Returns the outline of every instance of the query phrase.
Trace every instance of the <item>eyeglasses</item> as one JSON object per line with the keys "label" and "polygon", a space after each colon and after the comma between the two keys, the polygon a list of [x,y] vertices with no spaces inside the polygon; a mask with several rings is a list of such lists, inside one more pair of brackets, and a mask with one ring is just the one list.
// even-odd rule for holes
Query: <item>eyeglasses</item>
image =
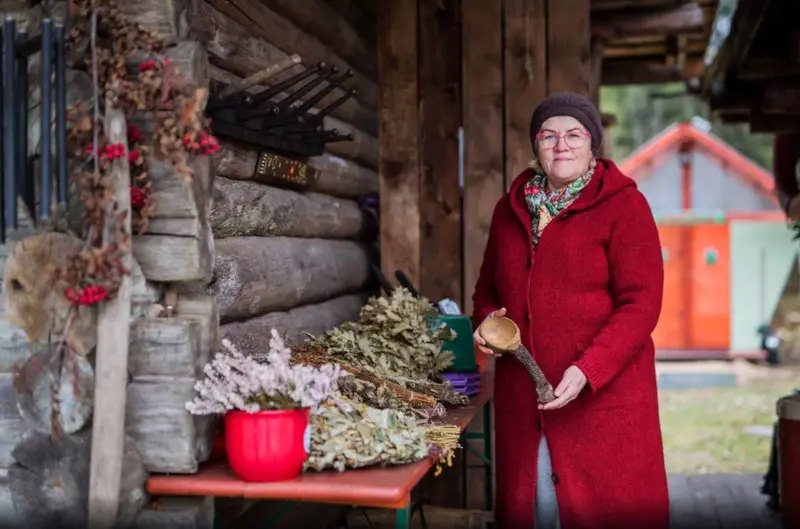
{"label": "eyeglasses", "polygon": [[590,137],[590,133],[583,131],[570,131],[563,135],[552,131],[544,131],[537,134],[536,137],[541,146],[546,149],[550,149],[555,148],[561,138],[563,137],[566,144],[569,148],[576,149],[583,147],[586,142]]}

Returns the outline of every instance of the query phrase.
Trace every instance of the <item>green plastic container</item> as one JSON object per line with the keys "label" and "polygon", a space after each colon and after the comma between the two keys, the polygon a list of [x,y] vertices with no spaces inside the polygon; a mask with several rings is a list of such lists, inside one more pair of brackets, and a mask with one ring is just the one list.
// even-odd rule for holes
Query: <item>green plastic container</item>
{"label": "green plastic container", "polygon": [[453,364],[446,370],[449,372],[475,372],[479,369],[476,360],[471,319],[464,315],[450,315],[446,314],[440,316],[432,322],[437,325],[443,322],[456,333],[456,339],[444,342],[443,347],[444,349],[452,352],[455,356]]}

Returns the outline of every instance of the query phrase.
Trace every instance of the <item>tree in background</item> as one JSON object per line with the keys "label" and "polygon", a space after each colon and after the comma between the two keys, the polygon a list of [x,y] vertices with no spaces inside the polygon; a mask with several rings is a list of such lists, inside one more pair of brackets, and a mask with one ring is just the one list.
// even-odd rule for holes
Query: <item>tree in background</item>
{"label": "tree in background", "polygon": [[771,169],[773,134],[751,134],[748,124],[725,124],[712,116],[707,104],[696,97],[687,93],[683,84],[679,83],[650,85],[635,85],[601,88],[600,106],[604,113],[616,115],[617,123],[613,126],[612,143],[612,158],[622,161],[636,149],[669,126],[677,122],[688,121],[695,117],[701,117],[711,123],[711,132],[731,145],[743,154],[767,169]]}

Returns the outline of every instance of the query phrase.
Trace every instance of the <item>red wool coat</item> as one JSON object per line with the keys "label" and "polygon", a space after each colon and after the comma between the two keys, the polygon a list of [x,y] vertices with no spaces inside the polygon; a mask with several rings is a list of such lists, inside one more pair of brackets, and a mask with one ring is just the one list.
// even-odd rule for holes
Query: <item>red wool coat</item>
{"label": "red wool coat", "polygon": [[545,229],[535,253],[531,241],[531,217],[520,189],[532,175],[528,170],[516,178],[509,193],[499,201],[494,211],[488,242],[473,299],[476,326],[492,311],[503,307],[520,328],[523,341],[555,388],[570,365],[579,366],[589,382],[578,398],[559,410],[538,411],[535,385],[519,362],[511,357],[497,359],[495,377],[497,503],[494,527],[509,529],[533,528],[538,444],[543,433],[547,436],[562,529],[603,529],[607,528],[668,529],[669,501],[658,410],[654,346],[650,336],[658,320],[662,302],[663,268],[659,236],[650,208],[632,180],[623,175],[610,160],[601,159],[588,186],[570,207],[561,212]]}

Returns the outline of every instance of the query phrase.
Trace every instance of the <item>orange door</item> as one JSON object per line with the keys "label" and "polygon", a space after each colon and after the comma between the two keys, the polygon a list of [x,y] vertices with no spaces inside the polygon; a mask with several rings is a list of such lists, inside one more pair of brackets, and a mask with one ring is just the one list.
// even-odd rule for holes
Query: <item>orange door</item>
{"label": "orange door", "polygon": [[659,321],[653,335],[654,342],[657,349],[684,349],[688,347],[687,341],[686,308],[686,290],[684,286],[685,263],[686,255],[683,237],[684,226],[676,225],[663,225],[658,227],[662,249],[662,256],[664,264],[664,289],[662,309]]}
{"label": "orange door", "polygon": [[691,225],[663,225],[659,227],[664,263],[664,293],[661,315],[653,337],[657,349],[694,350],[729,349],[730,309],[730,264],[728,223]]}
{"label": "orange door", "polygon": [[728,349],[730,344],[730,276],[729,223],[696,225],[692,227],[691,249],[690,306],[690,348],[699,349]]}

